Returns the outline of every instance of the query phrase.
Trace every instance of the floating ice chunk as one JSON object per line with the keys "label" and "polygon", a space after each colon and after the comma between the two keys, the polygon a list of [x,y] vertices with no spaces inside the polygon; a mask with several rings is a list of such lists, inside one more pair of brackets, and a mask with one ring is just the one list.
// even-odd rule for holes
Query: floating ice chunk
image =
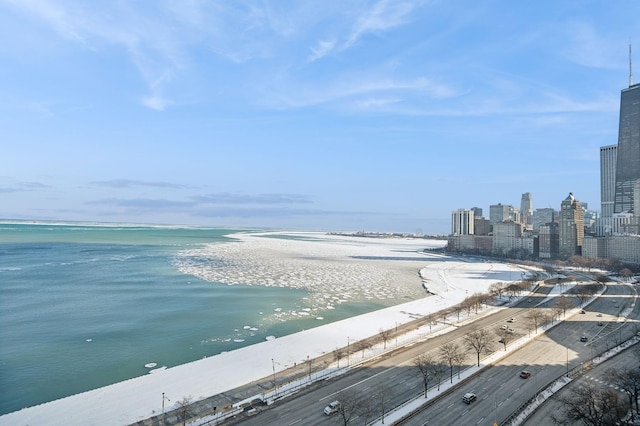
{"label": "floating ice chunk", "polygon": [[277,312],[281,312],[282,310],[282,308],[275,308],[274,311]]}
{"label": "floating ice chunk", "polygon": [[276,338],[276,337],[272,335],[268,336],[267,335],[265,339],[268,341],[277,339]]}
{"label": "floating ice chunk", "polygon": [[320,316],[316,317],[317,320],[324,320],[324,317]]}
{"label": "floating ice chunk", "polygon": [[243,329],[248,330],[252,329],[251,328],[251,326],[245,325],[243,328]]}
{"label": "floating ice chunk", "polygon": [[86,339],[86,342],[92,342],[92,340],[93,339],[90,338]]}
{"label": "floating ice chunk", "polygon": [[147,368],[153,368],[157,366],[157,363],[153,362],[149,363],[148,363],[144,365],[146,369]]}
{"label": "floating ice chunk", "polygon": [[246,341],[244,340],[246,339],[241,339],[237,338],[239,339],[234,339],[234,342],[239,343]]}

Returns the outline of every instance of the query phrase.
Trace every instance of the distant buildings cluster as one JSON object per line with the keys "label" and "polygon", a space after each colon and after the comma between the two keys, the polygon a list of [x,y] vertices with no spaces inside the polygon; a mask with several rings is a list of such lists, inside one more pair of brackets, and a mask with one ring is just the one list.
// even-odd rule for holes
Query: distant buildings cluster
{"label": "distant buildings cluster", "polygon": [[634,84],[630,69],[629,87],[621,91],[619,131],[618,144],[600,147],[601,177],[601,213],[588,210],[586,203],[580,203],[571,192],[561,203],[559,212],[552,208],[534,209],[531,192],[522,194],[520,208],[498,203],[489,207],[489,218],[484,217],[482,208],[460,209],[452,212],[452,224],[447,249],[453,251],[480,253],[516,258],[565,259],[576,256],[598,259],[615,259],[625,262],[640,264],[640,84]]}

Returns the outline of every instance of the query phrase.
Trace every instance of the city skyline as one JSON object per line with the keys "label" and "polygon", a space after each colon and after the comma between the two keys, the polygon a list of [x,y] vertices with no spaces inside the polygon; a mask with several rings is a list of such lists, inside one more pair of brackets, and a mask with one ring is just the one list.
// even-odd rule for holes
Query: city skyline
{"label": "city skyline", "polygon": [[164,2],[114,3],[87,6],[83,1],[0,1],[4,149],[0,161],[0,219],[76,221],[333,230],[450,233],[452,210],[503,203],[518,206],[524,192],[533,194],[533,208],[558,208],[569,192],[592,209],[600,209],[600,147],[617,144],[621,90],[628,85],[630,44],[640,46],[640,34],[635,17],[640,14],[640,5],[635,1],[522,5],[397,1],[348,2],[320,7],[311,2],[238,2],[228,5],[203,2]]}

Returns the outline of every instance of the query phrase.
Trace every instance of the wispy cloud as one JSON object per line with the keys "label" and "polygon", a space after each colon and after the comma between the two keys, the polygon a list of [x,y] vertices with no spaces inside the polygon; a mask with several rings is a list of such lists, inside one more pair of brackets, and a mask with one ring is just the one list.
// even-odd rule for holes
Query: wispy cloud
{"label": "wispy cloud", "polygon": [[51,188],[50,186],[42,183],[36,182],[17,182],[10,186],[3,186],[5,187],[0,186],[0,193],[11,193],[32,191],[36,191],[43,190]]}
{"label": "wispy cloud", "polygon": [[[247,194],[217,193],[202,195],[190,196],[183,200],[178,200],[163,198],[136,197],[130,198],[103,198],[87,202],[86,205],[95,206],[106,206],[123,209],[130,213],[154,211],[179,212],[191,215],[199,211],[250,211],[259,211],[265,208],[269,211],[275,208],[270,206],[276,206],[302,204],[308,204],[313,203],[308,196],[301,194]],[[182,187],[177,185],[157,182],[143,182],[123,180],[107,181],[102,185],[119,189],[143,186],[177,189]],[[246,208],[229,207],[229,206],[246,205]],[[277,207],[278,210],[287,209],[286,207]],[[221,207],[212,209],[213,204]]]}
{"label": "wispy cloud", "polygon": [[346,50],[357,44],[360,39],[368,34],[378,34],[400,26],[409,21],[411,14],[420,2],[385,0],[379,0],[370,5],[367,5],[361,10],[356,9],[352,21],[345,24],[347,31],[338,38],[334,39],[323,39],[317,42],[311,49],[311,53],[307,59],[311,62],[315,61],[335,52],[341,52]]}
{"label": "wispy cloud", "polygon": [[87,202],[86,205],[103,205],[115,207],[120,207],[144,210],[171,209],[193,207],[196,203],[187,201],[178,201],[163,199],[137,198],[128,199],[106,198]]}
{"label": "wispy cloud", "polygon": [[94,185],[106,187],[117,188],[148,187],[162,188],[173,189],[186,189],[191,187],[186,185],[164,182],[142,181],[138,180],[118,179],[103,181],[98,181],[90,182]]}
{"label": "wispy cloud", "polygon": [[257,207],[247,208],[238,208],[221,207],[217,208],[199,209],[193,211],[192,215],[196,217],[221,218],[283,218],[297,216],[326,216],[330,215],[345,216],[361,216],[365,214],[371,215],[376,213],[349,211],[342,211],[319,209],[305,209],[283,208],[261,208]]}
{"label": "wispy cloud", "polygon": [[203,204],[307,204],[312,202],[307,195],[297,194],[243,194],[221,193],[213,194],[192,197],[193,200]]}

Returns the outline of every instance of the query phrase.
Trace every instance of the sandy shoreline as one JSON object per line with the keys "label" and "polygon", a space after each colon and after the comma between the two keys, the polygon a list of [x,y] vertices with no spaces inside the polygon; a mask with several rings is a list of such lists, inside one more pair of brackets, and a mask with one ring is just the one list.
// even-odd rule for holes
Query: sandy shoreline
{"label": "sandy shoreline", "polygon": [[[311,291],[307,314],[314,315],[339,303],[385,296],[393,305],[384,309],[260,343],[101,388],[0,416],[0,425],[89,424],[98,425],[129,424],[160,414],[163,392],[175,402],[186,396],[197,400],[238,387],[271,374],[273,368],[283,370],[297,363],[326,354],[335,348],[377,334],[380,329],[388,329],[460,302],[470,294],[486,291],[493,282],[520,279],[520,271],[509,265],[486,262],[471,263],[432,253],[424,253],[422,249],[444,244],[431,240],[415,239],[346,237],[316,233],[283,233],[300,239],[267,238],[263,235],[240,234],[234,236],[239,242],[210,245],[200,251],[202,262],[212,261],[210,267],[184,265],[182,272],[194,271],[231,285],[235,283],[305,288]],[[423,280],[435,295],[424,298]],[[396,304],[410,296],[413,301]],[[281,315],[294,315],[290,312]]]}

